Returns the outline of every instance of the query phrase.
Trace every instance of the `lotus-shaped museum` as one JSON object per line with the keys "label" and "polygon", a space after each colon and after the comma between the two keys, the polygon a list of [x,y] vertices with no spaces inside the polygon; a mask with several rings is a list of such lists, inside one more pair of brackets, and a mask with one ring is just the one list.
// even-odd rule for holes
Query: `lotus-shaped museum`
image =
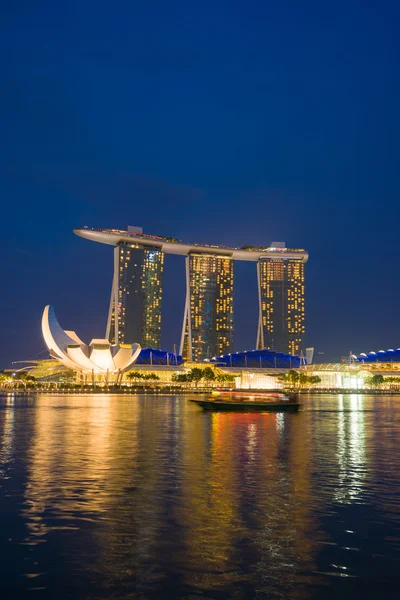
{"label": "lotus-shaped museum", "polygon": [[49,305],[44,308],[42,320],[42,331],[44,340],[51,356],[57,359],[67,367],[85,374],[121,374],[130,368],[139,355],[141,348],[139,344],[131,344],[112,345],[108,339],[92,339],[89,345],[85,344],[74,331],[64,331],[57,320],[53,307]]}

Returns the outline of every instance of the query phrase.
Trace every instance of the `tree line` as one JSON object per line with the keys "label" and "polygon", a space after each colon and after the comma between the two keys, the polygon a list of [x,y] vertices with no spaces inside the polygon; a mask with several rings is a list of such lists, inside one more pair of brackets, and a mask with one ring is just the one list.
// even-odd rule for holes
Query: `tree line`
{"label": "tree line", "polygon": [[202,380],[209,383],[213,382],[228,383],[233,383],[236,378],[232,375],[226,374],[221,372],[217,372],[210,367],[206,367],[203,369],[195,367],[186,373],[174,373],[172,377],[172,381],[182,383],[191,383],[193,382],[197,385]]}
{"label": "tree line", "polygon": [[373,388],[378,387],[384,384],[394,383],[398,385],[396,386],[400,386],[400,378],[395,376],[391,376],[385,377],[380,374],[374,374],[374,375],[367,377],[364,382],[365,385]]}
{"label": "tree line", "polygon": [[291,370],[286,374],[279,375],[277,379],[285,383],[290,387],[308,387],[317,384],[321,382],[321,378],[317,375],[313,375],[309,376],[304,373],[293,370]]}
{"label": "tree line", "polygon": [[149,374],[139,372],[137,371],[131,371],[127,373],[126,378],[132,381],[144,380],[151,381],[156,381],[160,380],[160,378],[157,374],[153,373],[147,373]]}

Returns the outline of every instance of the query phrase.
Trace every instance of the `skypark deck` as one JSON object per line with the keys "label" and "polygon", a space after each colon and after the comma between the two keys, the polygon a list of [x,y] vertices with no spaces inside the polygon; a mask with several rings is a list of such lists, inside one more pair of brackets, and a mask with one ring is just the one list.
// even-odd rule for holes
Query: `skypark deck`
{"label": "skypark deck", "polygon": [[74,229],[74,233],[83,238],[105,244],[116,246],[122,242],[132,242],[144,246],[161,249],[166,254],[184,255],[184,256],[195,253],[210,254],[231,258],[235,260],[250,261],[257,261],[263,258],[295,259],[305,263],[308,259],[308,254],[305,250],[271,246],[266,248],[247,246],[240,248],[231,248],[224,246],[191,243],[185,243],[176,239],[122,230],[112,229],[95,229],[83,228],[81,229]]}

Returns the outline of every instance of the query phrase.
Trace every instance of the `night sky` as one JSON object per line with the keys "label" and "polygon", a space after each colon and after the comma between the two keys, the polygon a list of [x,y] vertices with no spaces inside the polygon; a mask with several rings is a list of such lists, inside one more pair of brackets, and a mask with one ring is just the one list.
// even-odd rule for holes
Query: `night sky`
{"label": "night sky", "polygon": [[[306,344],[315,346],[321,360],[335,360],[348,353],[400,347],[399,193],[399,2],[366,0],[192,1],[17,0],[0,3],[1,90],[0,97],[1,146],[1,328],[0,367],[10,366],[13,360],[46,356],[39,327],[43,306],[53,304],[62,327],[74,330],[86,341],[104,334],[112,275],[112,248],[75,237],[72,228],[142,226],[145,232],[177,237],[183,240],[238,245],[286,241],[288,246],[308,249],[310,256],[306,269]],[[255,264],[236,263],[235,318],[235,351],[255,347],[257,308]],[[163,347],[170,349],[179,341],[184,302],[184,258],[166,256]]]}

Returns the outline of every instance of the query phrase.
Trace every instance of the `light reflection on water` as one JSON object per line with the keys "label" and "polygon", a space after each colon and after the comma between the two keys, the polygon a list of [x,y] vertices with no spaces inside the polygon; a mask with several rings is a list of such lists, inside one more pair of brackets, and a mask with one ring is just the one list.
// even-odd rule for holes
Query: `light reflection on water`
{"label": "light reflection on water", "polygon": [[400,398],[356,395],[304,398],[304,410],[297,414],[205,413],[183,397],[68,396],[0,397],[0,523],[3,573],[0,588],[16,599],[33,590],[37,598],[208,598],[218,600],[232,598],[343,598],[396,597],[399,560],[399,494]]}
{"label": "light reflection on water", "polygon": [[335,496],[335,500],[343,503],[361,499],[364,484],[366,476],[366,467],[364,413],[364,396],[353,394],[344,399],[341,394],[338,398],[338,423],[337,452],[340,472],[339,477],[339,484],[336,490]]}

